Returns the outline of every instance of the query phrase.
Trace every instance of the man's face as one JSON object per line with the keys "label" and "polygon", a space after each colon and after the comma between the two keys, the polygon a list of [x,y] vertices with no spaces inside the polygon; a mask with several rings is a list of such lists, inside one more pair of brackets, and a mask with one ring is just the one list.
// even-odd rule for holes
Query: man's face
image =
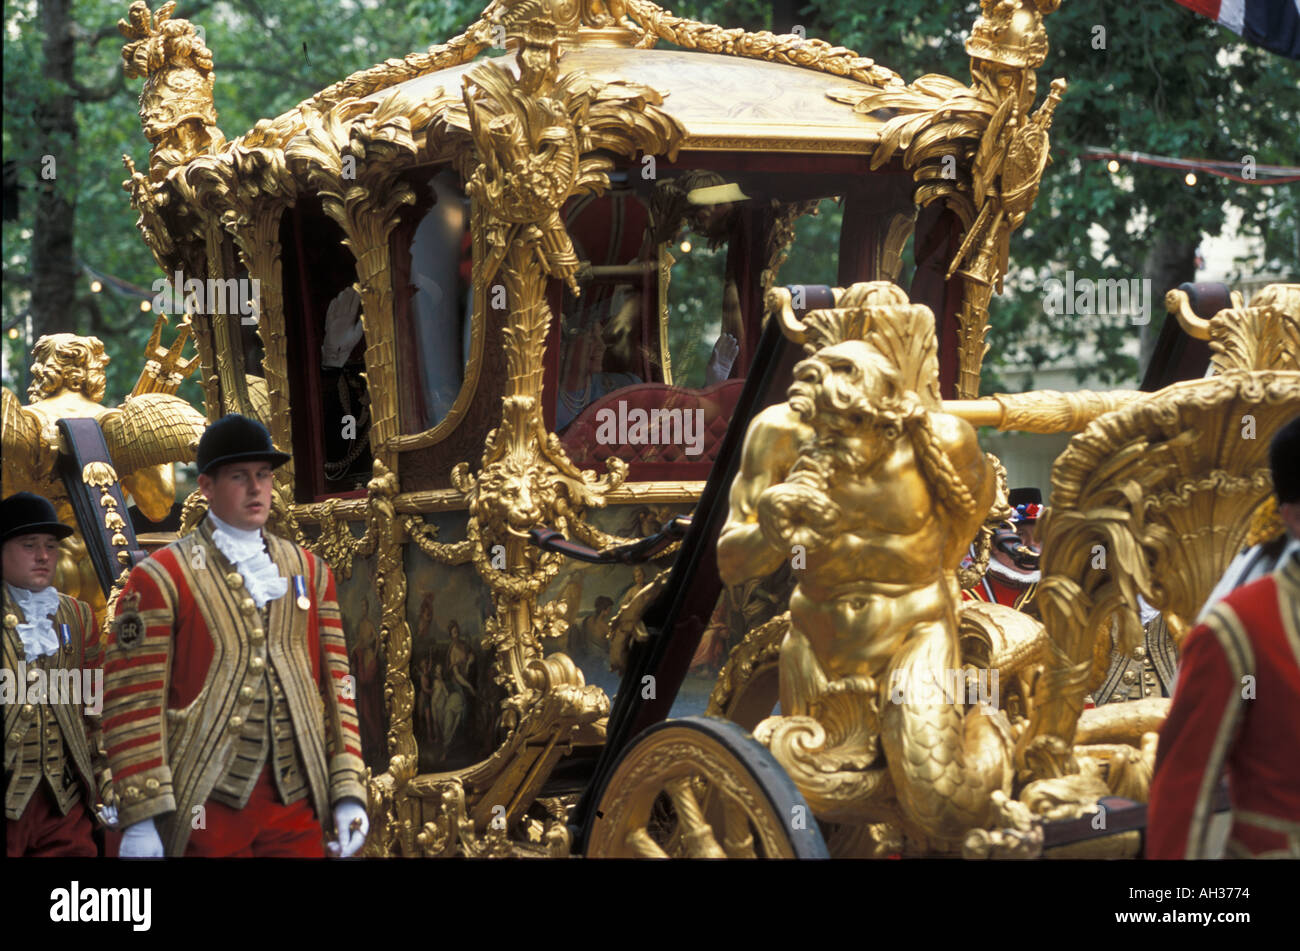
{"label": "man's face", "polygon": [[249,531],[262,528],[269,517],[273,479],[273,470],[269,463],[256,461],[226,464],[220,467],[214,476],[201,474],[198,478],[200,490],[207,499],[212,512],[225,523],[242,530]]}
{"label": "man's face", "polygon": [[59,543],[53,534],[36,533],[18,536],[5,542],[3,546],[3,580],[15,587],[34,591],[44,589],[51,584],[58,557]]}
{"label": "man's face", "polygon": [[1290,537],[1296,539],[1300,539],[1300,502],[1291,502],[1289,503],[1279,503],[1278,508],[1279,515],[1283,522]]}

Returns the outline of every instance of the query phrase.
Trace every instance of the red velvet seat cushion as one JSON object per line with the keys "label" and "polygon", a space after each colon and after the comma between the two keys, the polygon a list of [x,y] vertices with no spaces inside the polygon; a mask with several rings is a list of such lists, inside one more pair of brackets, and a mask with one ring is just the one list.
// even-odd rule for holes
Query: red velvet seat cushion
{"label": "red velvet seat cushion", "polygon": [[[603,469],[605,460],[613,455],[632,464],[647,463],[665,464],[686,463],[711,465],[717,454],[744,385],[744,379],[732,379],[698,390],[684,389],[660,383],[636,384],[613,391],[583,409],[561,436],[561,442],[570,458],[580,467]],[[602,410],[609,409],[619,418],[620,404],[626,404],[626,413],[636,409],[703,410],[702,453],[687,456],[688,443],[638,445],[615,442],[604,444],[597,441],[598,417]],[[693,437],[696,431],[692,419],[690,431]]]}

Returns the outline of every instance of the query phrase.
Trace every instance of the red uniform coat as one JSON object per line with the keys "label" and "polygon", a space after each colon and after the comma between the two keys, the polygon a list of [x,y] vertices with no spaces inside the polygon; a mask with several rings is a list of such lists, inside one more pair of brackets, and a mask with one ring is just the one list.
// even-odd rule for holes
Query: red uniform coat
{"label": "red uniform coat", "polygon": [[1170,712],[1161,732],[1150,796],[1146,854],[1149,859],[1202,858],[1206,856],[1206,837],[1215,789],[1225,771],[1229,782],[1233,824],[1225,857],[1300,857],[1300,558],[1290,558],[1276,573],[1233,591],[1188,635],[1180,663]]}
{"label": "red uniform coat", "polygon": [[1021,610],[1034,594],[1038,585],[1037,580],[1020,585],[1014,585],[999,577],[994,571],[990,570],[974,587],[962,590],[962,599],[967,601],[974,600],[997,604]]}
{"label": "red uniform coat", "polygon": [[[266,626],[237,571],[214,544],[208,519],[199,528],[135,567],[118,601],[106,652],[103,728],[120,799],[119,816],[122,827],[156,816],[167,855],[184,855],[194,807],[204,803],[235,755],[235,743],[267,663],[272,664],[284,693],[316,815],[325,821],[331,805],[348,796],[366,801],[354,695],[332,573],[322,560],[289,541],[265,533],[269,556],[290,583],[287,595],[270,602]],[[299,607],[293,577],[303,578],[307,607]]]}

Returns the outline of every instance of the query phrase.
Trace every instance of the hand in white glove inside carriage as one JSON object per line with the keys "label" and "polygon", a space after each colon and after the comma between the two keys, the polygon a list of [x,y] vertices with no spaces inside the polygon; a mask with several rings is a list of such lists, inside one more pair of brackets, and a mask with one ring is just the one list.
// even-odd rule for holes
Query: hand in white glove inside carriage
{"label": "hand in white glove inside carriage", "polygon": [[164,858],[164,848],[152,817],[131,825],[124,831],[119,850],[119,856],[125,858]]}
{"label": "hand in white glove inside carriage", "polygon": [[343,367],[350,354],[365,333],[360,318],[361,299],[355,289],[349,286],[334,298],[328,306],[325,323],[325,332],[321,350],[322,354],[322,366],[326,368]]}
{"label": "hand in white glove inside carriage", "polygon": [[334,821],[337,839],[326,844],[329,852],[334,857],[346,858],[352,856],[363,846],[369,830],[368,818],[363,803],[358,799],[350,797],[340,800],[334,807]]}
{"label": "hand in white glove inside carriage", "polygon": [[729,378],[732,367],[739,352],[739,344],[735,337],[727,333],[722,333],[716,342],[705,372],[706,385],[711,385],[725,381]]}
{"label": "hand in white glove inside carriage", "polygon": [[118,816],[118,812],[116,806],[112,805],[100,805],[97,811],[99,817],[106,826],[113,827],[117,826]]}

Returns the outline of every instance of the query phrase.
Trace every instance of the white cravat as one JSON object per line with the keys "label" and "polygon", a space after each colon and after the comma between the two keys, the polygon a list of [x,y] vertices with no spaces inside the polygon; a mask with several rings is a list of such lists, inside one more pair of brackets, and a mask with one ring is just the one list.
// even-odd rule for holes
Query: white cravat
{"label": "white cravat", "polygon": [[19,623],[17,627],[26,658],[31,660],[59,651],[60,641],[50,617],[58,611],[59,597],[57,590],[52,585],[37,591],[7,585],[9,592],[25,617],[27,623]]}
{"label": "white cravat", "polygon": [[209,510],[208,516],[214,525],[213,539],[218,548],[235,566],[259,610],[270,601],[284,596],[288,589],[288,579],[282,576],[265,549],[261,529],[242,530],[225,523]]}

